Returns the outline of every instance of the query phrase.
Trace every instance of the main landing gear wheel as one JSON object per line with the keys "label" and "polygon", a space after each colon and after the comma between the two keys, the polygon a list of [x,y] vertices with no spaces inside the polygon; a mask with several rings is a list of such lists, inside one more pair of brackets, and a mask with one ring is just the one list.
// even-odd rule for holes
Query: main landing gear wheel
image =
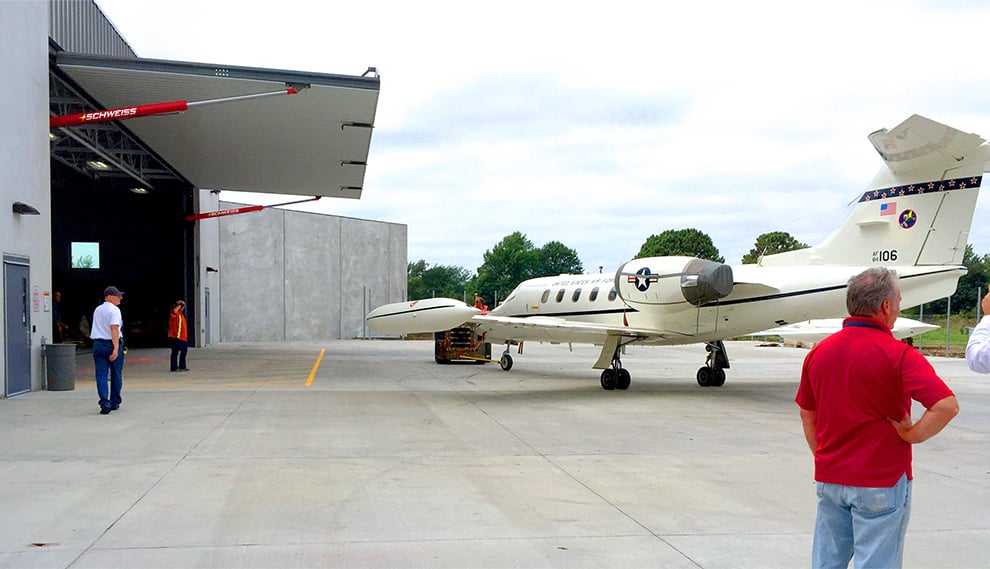
{"label": "main landing gear wheel", "polygon": [[726,378],[724,369],[718,368],[710,368],[706,366],[699,368],[696,378],[699,385],[703,387],[707,387],[711,386],[718,387],[724,385]]}
{"label": "main landing gear wheel", "polygon": [[499,361],[500,366],[503,371],[508,371],[512,368],[513,362],[511,356],[507,353],[503,353]]}
{"label": "main landing gear wheel", "polygon": [[723,386],[726,380],[726,375],[724,369],[730,367],[723,340],[706,343],[706,349],[708,353],[705,366],[699,368],[696,377],[697,383],[703,387],[719,387]]}
{"label": "main landing gear wheel", "polygon": [[614,389],[624,390],[628,389],[631,383],[631,374],[621,366],[621,345],[616,345],[615,349],[612,356],[610,367],[603,370],[600,381],[603,389],[608,390],[616,390]]}
{"label": "main landing gear wheel", "polygon": [[621,368],[609,368],[602,371],[600,382],[603,389],[608,390],[624,390],[628,389],[631,383],[631,376],[627,369]]}

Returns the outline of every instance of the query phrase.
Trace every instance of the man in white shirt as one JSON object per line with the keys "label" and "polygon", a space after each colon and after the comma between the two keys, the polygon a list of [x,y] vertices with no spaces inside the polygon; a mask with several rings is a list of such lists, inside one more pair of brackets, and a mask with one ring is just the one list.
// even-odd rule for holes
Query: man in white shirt
{"label": "man in white shirt", "polygon": [[100,413],[107,414],[119,408],[121,403],[122,371],[124,361],[122,327],[122,317],[119,307],[123,293],[114,286],[108,286],[104,292],[105,301],[94,312],[92,324],[93,353],[97,388],[99,397]]}
{"label": "man in white shirt", "polygon": [[966,360],[970,370],[980,373],[990,373],[990,287],[988,287],[988,294],[984,296],[981,302],[981,308],[984,315],[971,333],[966,348]]}

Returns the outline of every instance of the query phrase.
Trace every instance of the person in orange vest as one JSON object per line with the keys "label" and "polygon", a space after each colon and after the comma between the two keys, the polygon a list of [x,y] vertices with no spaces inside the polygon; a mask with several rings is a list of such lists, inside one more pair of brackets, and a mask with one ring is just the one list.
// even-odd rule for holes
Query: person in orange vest
{"label": "person in orange vest", "polygon": [[172,306],[169,322],[168,338],[171,346],[170,367],[170,371],[175,372],[180,372],[189,371],[186,365],[186,359],[188,348],[188,342],[187,323],[184,313],[186,304],[183,300],[179,300]]}

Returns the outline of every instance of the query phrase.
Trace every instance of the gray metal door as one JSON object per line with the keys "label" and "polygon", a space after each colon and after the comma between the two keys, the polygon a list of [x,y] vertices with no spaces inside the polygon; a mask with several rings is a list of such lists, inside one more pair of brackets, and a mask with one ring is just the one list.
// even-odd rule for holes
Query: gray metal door
{"label": "gray metal door", "polygon": [[29,299],[29,265],[13,262],[5,258],[3,263],[5,300],[4,307],[5,337],[5,395],[9,396],[31,391],[31,329]]}

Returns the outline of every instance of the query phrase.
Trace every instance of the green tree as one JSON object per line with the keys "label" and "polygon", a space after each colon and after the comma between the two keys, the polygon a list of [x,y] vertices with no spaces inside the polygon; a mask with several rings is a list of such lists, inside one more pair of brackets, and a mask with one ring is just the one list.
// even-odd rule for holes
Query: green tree
{"label": "green tree", "polygon": [[787,232],[776,231],[765,233],[757,237],[754,247],[745,255],[741,259],[742,264],[752,264],[757,262],[761,256],[768,255],[800,249],[809,248],[808,244],[800,242]]}
{"label": "green tree", "polygon": [[724,263],[724,258],[720,256],[719,252],[708,235],[694,228],[679,230],[667,230],[657,235],[651,235],[643,244],[636,258],[664,256],[690,256]]}
{"label": "green tree", "polygon": [[477,276],[471,283],[474,292],[478,292],[490,306],[494,306],[496,300],[503,298],[519,283],[534,276],[538,252],[530,240],[520,232],[516,231],[504,238],[490,250],[484,252],[483,263],[478,269]]}
{"label": "green tree", "polygon": [[550,241],[538,250],[536,256],[536,266],[534,272],[535,276],[552,276],[562,274],[581,274],[584,270],[576,251],[557,241]]}
{"label": "green tree", "polygon": [[[951,310],[954,313],[974,311],[979,300],[986,292],[987,283],[990,282],[990,255],[977,256],[972,247],[968,244],[965,250],[962,264],[968,269],[967,274],[960,278],[956,291],[951,297]],[[946,314],[946,301],[942,299],[924,305],[924,310],[926,317],[931,314]]]}
{"label": "green tree", "polygon": [[464,297],[465,289],[471,275],[466,269],[456,266],[435,265],[431,266],[423,260],[419,260],[413,263],[409,263],[407,267],[407,278],[408,298],[411,300],[436,297],[445,297],[459,299]]}

